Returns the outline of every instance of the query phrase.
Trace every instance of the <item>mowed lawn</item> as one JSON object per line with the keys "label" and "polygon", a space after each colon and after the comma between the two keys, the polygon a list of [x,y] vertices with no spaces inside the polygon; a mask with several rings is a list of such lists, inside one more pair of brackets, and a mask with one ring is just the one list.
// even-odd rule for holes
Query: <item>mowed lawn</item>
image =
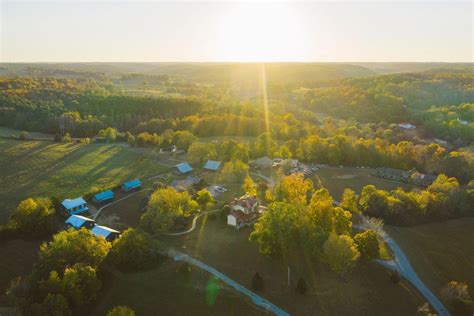
{"label": "mowed lawn", "polygon": [[335,200],[340,200],[340,199],[345,188],[349,188],[353,190],[358,194],[360,194],[364,186],[372,184],[378,189],[391,190],[401,187],[408,191],[415,187],[408,184],[378,178],[371,175],[376,171],[372,169],[344,168],[330,167],[324,167],[315,172],[311,179],[316,187],[323,187],[327,188]]}
{"label": "mowed lawn", "polygon": [[[251,279],[256,271],[264,278],[264,290],[258,293],[293,315],[406,315],[415,314],[417,307],[421,305],[422,301],[416,293],[403,282],[397,285],[390,282],[388,272],[376,264],[360,265],[343,281],[334,273],[328,270],[325,265],[312,263],[306,255],[297,251],[290,259],[292,285],[288,288],[287,281],[287,265],[278,260],[273,260],[260,254],[256,244],[248,240],[251,229],[247,228],[238,231],[226,225],[224,216],[219,215],[213,219],[209,217],[201,219],[195,231],[189,234],[178,237],[167,237],[162,240],[164,246],[169,246],[189,254],[214,267],[239,283],[251,289]],[[295,293],[295,285],[299,277],[303,277],[309,284],[309,293],[303,296]],[[134,291],[135,287],[128,290]]]}
{"label": "mowed lawn", "polygon": [[474,218],[460,218],[458,219],[409,227],[397,227],[387,226],[386,230],[399,244],[407,255],[410,261],[422,280],[436,293],[451,280],[464,281],[469,285],[471,295],[474,295]]}
{"label": "mowed lawn", "polygon": [[[61,199],[81,196],[92,188],[110,184],[118,184],[126,180],[137,178],[143,179],[160,173],[168,169],[167,163],[172,167],[172,163],[158,156],[155,151],[149,150],[137,151],[125,145],[118,145],[96,144],[84,145],[72,143],[58,143],[43,141],[23,141],[0,139],[0,173],[2,177],[0,184],[0,223],[5,222],[10,213],[23,198],[34,196],[54,196]],[[159,160],[163,159],[166,163]]]}

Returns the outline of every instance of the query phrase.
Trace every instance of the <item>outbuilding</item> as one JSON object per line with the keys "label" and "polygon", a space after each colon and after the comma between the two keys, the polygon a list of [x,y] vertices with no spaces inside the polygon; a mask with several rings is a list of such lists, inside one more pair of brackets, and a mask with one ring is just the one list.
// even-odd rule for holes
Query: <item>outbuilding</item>
{"label": "outbuilding", "polygon": [[132,190],[141,188],[142,184],[142,182],[138,179],[136,179],[131,181],[123,183],[122,186],[121,186],[124,191],[128,192]]}
{"label": "outbuilding", "polygon": [[92,219],[79,215],[71,215],[65,222],[67,225],[76,229],[79,229],[83,227],[90,229],[94,227],[95,223],[96,222]]}
{"label": "outbuilding", "polygon": [[217,171],[220,167],[221,166],[221,162],[219,161],[209,160],[205,163],[204,168],[204,169],[213,171]]}
{"label": "outbuilding", "polygon": [[180,174],[185,174],[191,172],[193,169],[189,163],[185,162],[175,165],[175,166]]}
{"label": "outbuilding", "polygon": [[99,237],[101,236],[105,238],[107,241],[111,242],[117,238],[120,237],[120,232],[118,231],[105,226],[103,226],[97,225],[93,227],[92,232],[95,235]]}
{"label": "outbuilding", "polygon": [[106,190],[108,191],[104,191],[95,195],[94,194],[93,200],[98,203],[101,203],[109,201],[114,199],[114,192],[111,190]]}
{"label": "outbuilding", "polygon": [[89,209],[86,202],[82,197],[77,197],[79,198],[71,199],[65,199],[61,204],[64,210],[69,214],[76,214],[88,211]]}

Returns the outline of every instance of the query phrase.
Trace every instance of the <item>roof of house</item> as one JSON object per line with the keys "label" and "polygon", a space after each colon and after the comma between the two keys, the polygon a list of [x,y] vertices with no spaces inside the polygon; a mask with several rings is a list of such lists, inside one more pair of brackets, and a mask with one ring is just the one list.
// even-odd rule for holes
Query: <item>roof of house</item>
{"label": "roof of house", "polygon": [[186,179],[182,180],[173,180],[170,184],[170,186],[178,190],[178,189],[181,190],[185,191],[186,190],[190,187],[194,185],[199,183],[202,179],[202,178],[194,176],[188,176]]}
{"label": "roof of house", "polygon": [[112,233],[120,233],[119,231],[103,226],[97,225],[92,229],[92,233],[97,236],[102,236],[106,238]]}
{"label": "roof of house", "polygon": [[399,169],[388,168],[382,167],[384,168],[377,168],[377,172],[380,172],[384,174],[387,174],[401,176],[409,173],[410,171],[401,170]]}
{"label": "roof of house", "polygon": [[185,173],[192,171],[194,169],[188,164],[190,163],[185,162],[183,163],[177,164],[175,167],[180,171],[178,172]]}
{"label": "roof of house", "polygon": [[209,160],[205,163],[204,168],[205,169],[211,170],[215,171],[219,169],[221,165],[221,162],[219,161]]}
{"label": "roof of house", "polygon": [[61,203],[66,209],[70,209],[86,204],[86,201],[81,197],[77,197],[79,198],[71,199],[66,199]]}
{"label": "roof of house", "polygon": [[95,195],[94,198],[95,199],[99,201],[106,200],[114,197],[114,195],[113,191],[109,190],[105,191],[104,191]]}
{"label": "roof of house", "polygon": [[258,202],[258,200],[256,196],[245,195],[238,198],[236,198],[229,204],[234,205],[239,205],[243,207],[243,208],[250,209]]}
{"label": "roof of house", "polygon": [[239,210],[233,210],[229,212],[229,216],[230,215],[234,216],[237,220],[238,221],[242,222],[246,222],[254,220],[257,216],[257,214],[253,212],[246,214]]}
{"label": "roof of house", "polygon": [[124,182],[123,185],[124,187],[129,188],[134,188],[138,187],[142,185],[141,181],[139,179],[136,179],[132,180],[128,182]]}
{"label": "roof of house", "polygon": [[64,222],[74,227],[75,228],[80,228],[87,222],[93,222],[95,221],[91,219],[83,216],[77,215],[72,215]]}

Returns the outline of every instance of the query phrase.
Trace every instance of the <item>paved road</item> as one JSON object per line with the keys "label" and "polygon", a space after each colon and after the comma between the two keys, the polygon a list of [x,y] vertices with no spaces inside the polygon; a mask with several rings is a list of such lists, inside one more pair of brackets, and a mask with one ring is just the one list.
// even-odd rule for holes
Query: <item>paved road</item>
{"label": "paved road", "polygon": [[215,276],[224,282],[232,287],[239,292],[251,298],[254,303],[259,306],[273,313],[278,316],[289,316],[290,314],[284,311],[280,308],[269,301],[263,298],[241,285],[220,272],[214,268],[190,256],[175,250],[169,250],[167,254],[176,261],[185,261],[202,269],[207,271]]}

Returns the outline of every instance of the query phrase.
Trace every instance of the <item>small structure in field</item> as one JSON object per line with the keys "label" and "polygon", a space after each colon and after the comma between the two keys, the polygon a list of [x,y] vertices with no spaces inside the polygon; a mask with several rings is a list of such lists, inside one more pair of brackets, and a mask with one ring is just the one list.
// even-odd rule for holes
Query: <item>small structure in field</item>
{"label": "small structure in field", "polygon": [[77,197],[79,198],[71,199],[65,199],[61,204],[63,209],[69,214],[76,214],[88,211],[89,209],[86,202],[82,197]]}
{"label": "small structure in field", "polygon": [[177,147],[174,145],[172,145],[172,146],[164,148],[160,148],[159,152],[160,154],[169,153],[176,153],[177,151]]}
{"label": "small structure in field", "polygon": [[258,169],[260,170],[265,169],[272,167],[273,163],[273,160],[265,156],[260,158],[259,158],[250,162],[250,164],[253,168]]}
{"label": "small structure in field", "polygon": [[180,174],[185,174],[189,173],[193,171],[193,169],[189,163],[185,162],[175,165],[175,166],[177,170]]}
{"label": "small structure in field", "polygon": [[431,185],[436,179],[437,177],[433,175],[428,174],[424,174],[416,172],[415,172],[411,175],[411,179],[414,185],[416,185],[420,187],[427,187]]}
{"label": "small structure in field", "polygon": [[131,181],[123,183],[122,186],[121,186],[124,191],[127,192],[141,188],[142,184],[142,182],[138,179],[136,179]]}
{"label": "small structure in field", "polygon": [[79,229],[83,227],[90,229],[94,227],[95,223],[95,221],[87,217],[86,217],[79,215],[71,215],[65,222],[67,225],[76,229]]}
{"label": "small structure in field", "polygon": [[94,202],[99,203],[103,203],[114,199],[114,193],[112,190],[108,190],[97,194],[93,197]]}
{"label": "small structure in field", "polygon": [[92,233],[97,236],[100,237],[100,236],[104,237],[107,241],[111,242],[117,238],[120,237],[120,232],[118,231],[105,226],[104,226],[97,225],[92,228]]}
{"label": "small structure in field", "polygon": [[403,129],[410,130],[416,129],[416,126],[408,123],[402,123],[397,125],[399,126],[399,127]]}
{"label": "small structure in field", "polygon": [[245,195],[241,197],[234,199],[229,205],[231,209],[227,217],[227,224],[236,228],[239,229],[244,226],[251,226],[266,209],[264,206],[261,206],[256,196]]}
{"label": "small structure in field", "polygon": [[203,179],[199,177],[193,176],[188,176],[186,179],[182,180],[173,180],[170,184],[170,186],[174,188],[176,191],[181,192],[187,191],[192,188],[194,188],[200,184]]}
{"label": "small structure in field", "polygon": [[204,169],[212,171],[216,171],[220,168],[221,164],[221,162],[219,161],[209,160],[205,163],[204,168]]}
{"label": "small structure in field", "polygon": [[384,168],[377,168],[376,171],[375,176],[386,179],[400,181],[409,181],[411,175],[413,171],[413,169],[408,171],[400,170],[401,169],[386,168],[382,167]]}

